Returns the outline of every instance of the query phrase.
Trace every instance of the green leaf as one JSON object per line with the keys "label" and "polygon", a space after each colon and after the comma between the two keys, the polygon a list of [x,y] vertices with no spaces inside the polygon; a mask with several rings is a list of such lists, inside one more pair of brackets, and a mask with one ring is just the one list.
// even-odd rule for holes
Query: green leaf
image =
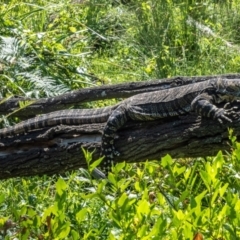
{"label": "green leaf", "polygon": [[115,186],[117,187],[117,181],[114,174],[110,172],[108,175],[108,178],[111,183]]}
{"label": "green leaf", "polygon": [[97,197],[98,197],[98,193],[94,193],[90,194],[80,194],[81,198],[86,199],[84,200],[89,199],[93,199]]}
{"label": "green leaf", "polygon": [[224,197],[223,196],[227,189],[229,185],[229,183],[225,183],[224,186],[219,189],[219,193],[220,197]]}
{"label": "green leaf", "polygon": [[167,154],[167,155],[161,158],[161,164],[163,167],[170,166],[173,164],[173,161],[171,156]]}
{"label": "green leaf", "polygon": [[135,189],[138,193],[139,192],[141,191],[141,187],[139,181],[136,181],[134,184]]}
{"label": "green leaf", "polygon": [[73,240],[79,240],[80,238],[80,237],[78,232],[72,229],[71,231],[71,235]]}
{"label": "green leaf", "polygon": [[218,221],[222,221],[223,220],[227,217],[227,213],[229,209],[229,206],[225,204],[221,210],[218,214],[217,219],[218,217]]}
{"label": "green leaf", "polygon": [[56,190],[59,196],[61,196],[65,190],[66,190],[67,186],[66,182],[61,178],[58,178],[58,180],[56,184]]}
{"label": "green leaf", "polygon": [[120,162],[122,163],[117,163],[114,167],[115,172],[118,173],[124,168],[126,163],[124,162]]}
{"label": "green leaf", "polygon": [[202,170],[200,170],[200,175],[204,183],[210,192],[211,180],[211,179],[208,173]]}
{"label": "green leaf", "polygon": [[176,165],[178,164],[174,165],[173,170],[174,175],[177,176],[181,175],[184,171],[185,173],[186,167],[185,166],[181,167],[179,167]]}
{"label": "green leaf", "polygon": [[121,207],[123,206],[128,198],[126,193],[124,192],[121,196],[118,201],[118,206]]}
{"label": "green leaf", "polygon": [[188,180],[192,170],[189,168],[185,170],[187,171],[184,172],[184,179],[187,180]]}
{"label": "green leaf", "polygon": [[149,202],[148,202],[144,199],[142,200],[140,200],[137,207],[137,214],[140,220],[142,217],[142,215],[146,215],[150,213],[150,206]]}
{"label": "green leaf", "polygon": [[214,190],[212,191],[214,191],[212,196],[211,197],[211,203],[209,204],[213,205],[219,193],[219,186],[221,183],[219,180],[217,186],[214,186]]}
{"label": "green leaf", "polygon": [[84,159],[85,158],[88,165],[90,165],[90,163],[92,160],[92,153],[91,153],[83,148],[82,149],[84,155]]}
{"label": "green leaf", "polygon": [[88,212],[87,208],[85,208],[81,209],[76,215],[76,218],[78,222],[79,223],[85,220],[86,217]]}
{"label": "green leaf", "polygon": [[195,197],[195,198],[197,205],[201,206],[201,201],[205,196],[208,191],[206,190],[204,191]]}
{"label": "green leaf", "polygon": [[90,172],[91,172],[103,161],[104,157],[102,157],[92,163],[89,168]]}
{"label": "green leaf", "polygon": [[59,232],[57,237],[60,239],[66,239],[67,235],[68,236],[71,229],[70,228],[70,222],[66,222],[61,228],[60,230],[60,234]]}
{"label": "green leaf", "polygon": [[177,205],[182,202],[187,198],[189,197],[191,193],[190,192],[189,190],[185,190],[185,192],[184,190],[176,204],[175,205],[175,206],[179,206]]}
{"label": "green leaf", "polygon": [[186,216],[183,212],[182,210],[178,210],[176,213],[176,215],[178,219],[178,220],[183,221],[184,220]]}
{"label": "green leaf", "polygon": [[222,166],[224,163],[225,162],[223,156],[222,151],[219,151],[217,155],[217,157],[216,155],[213,159],[213,167],[217,169],[223,168],[222,167]]}
{"label": "green leaf", "polygon": [[157,220],[152,229],[149,235],[148,236],[143,238],[143,240],[147,240],[152,238],[151,237],[161,236],[164,235],[166,227],[167,227],[167,220],[161,215],[159,216],[158,216]]}

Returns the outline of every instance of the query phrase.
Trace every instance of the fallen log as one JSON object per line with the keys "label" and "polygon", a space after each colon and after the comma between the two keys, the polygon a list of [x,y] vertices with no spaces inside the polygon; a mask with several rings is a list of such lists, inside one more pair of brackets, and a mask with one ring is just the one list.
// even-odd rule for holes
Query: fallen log
{"label": "fallen log", "polygon": [[[79,107],[82,103],[93,101],[106,99],[119,98],[126,98],[140,93],[161,90],[189,84],[216,78],[236,79],[240,79],[240,74],[226,74],[224,75],[203,76],[189,77],[182,77],[182,76],[165,79],[155,80],[140,82],[133,82],[120,84],[99,86],[98,87],[86,88],[69,92],[55,97],[49,98],[35,99],[15,96],[5,101],[2,99],[0,99],[0,115],[5,115],[11,113],[11,117],[18,117],[22,119],[25,119],[33,117],[38,114],[46,113],[58,110],[66,109],[73,106]],[[20,102],[25,102],[28,101],[33,103],[23,108],[20,108]]]}
{"label": "fallen log", "polygon": [[[115,158],[115,162],[142,162],[148,160],[159,160],[168,153],[175,158],[198,157],[202,157],[215,155],[220,150],[230,150],[230,146],[228,143],[228,127],[232,127],[236,136],[240,136],[240,125],[238,120],[233,121],[231,124],[221,125],[216,121],[200,117],[193,113],[182,116],[156,121],[144,122],[130,122],[117,132],[115,143],[116,149],[122,154]],[[67,126],[63,125],[32,131],[25,135],[6,138],[0,140],[0,179],[5,179],[15,177],[41,175],[45,174],[50,175],[77,169],[81,167],[86,167],[86,162],[82,151],[82,147],[89,151],[95,150],[93,155],[94,159],[98,159],[100,155],[101,137],[101,132],[105,124],[88,124],[79,126]]]}

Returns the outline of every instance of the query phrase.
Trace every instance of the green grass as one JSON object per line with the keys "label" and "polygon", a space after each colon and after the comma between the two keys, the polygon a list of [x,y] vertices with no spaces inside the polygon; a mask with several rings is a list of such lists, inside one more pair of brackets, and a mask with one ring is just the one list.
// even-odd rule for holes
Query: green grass
{"label": "green grass", "polygon": [[[239,48],[240,4],[238,0],[229,1],[205,0],[181,1],[165,0],[155,1],[151,0],[119,1],[96,0],[80,1],[71,0],[27,1],[12,0],[0,2],[0,36],[5,37],[0,42],[0,97],[8,97],[12,95],[20,95],[38,98],[58,95],[72,89],[132,81],[139,81],[183,75],[187,76],[198,75],[206,75],[239,72],[240,66]],[[111,187],[106,181],[98,182],[92,180],[86,171],[78,171],[61,176],[8,179],[0,182],[0,239],[145,239],[193,239],[196,233],[201,233],[205,239],[240,239],[240,221],[238,212],[240,208],[239,191],[240,147],[231,136],[233,148],[231,153],[220,153],[214,157],[194,159],[180,159],[176,161],[169,156],[153,161],[140,164],[118,164],[110,176]],[[107,105],[109,101],[98,103],[88,103],[89,107]],[[91,154],[86,154],[87,161],[91,160]]]}

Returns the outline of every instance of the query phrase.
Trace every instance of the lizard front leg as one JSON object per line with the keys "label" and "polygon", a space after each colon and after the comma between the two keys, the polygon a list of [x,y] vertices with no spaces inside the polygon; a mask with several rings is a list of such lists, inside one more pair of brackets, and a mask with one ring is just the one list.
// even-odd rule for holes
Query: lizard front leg
{"label": "lizard front leg", "polygon": [[219,123],[223,124],[223,122],[232,122],[232,119],[230,119],[236,115],[235,109],[236,110],[234,107],[230,108],[219,108],[217,107],[213,104],[214,100],[214,96],[210,95],[206,93],[203,93],[198,96],[192,101],[191,106],[192,110],[193,110],[197,113],[202,116],[207,117],[214,119],[216,119]]}
{"label": "lizard front leg", "polygon": [[126,123],[128,119],[127,114],[127,110],[125,105],[120,105],[118,108],[113,111],[109,118],[103,131],[102,140],[102,155],[104,156],[103,165],[103,169],[106,174],[110,171],[113,164],[114,155],[119,155],[119,153],[115,150],[114,145],[114,138],[117,131],[120,128]]}

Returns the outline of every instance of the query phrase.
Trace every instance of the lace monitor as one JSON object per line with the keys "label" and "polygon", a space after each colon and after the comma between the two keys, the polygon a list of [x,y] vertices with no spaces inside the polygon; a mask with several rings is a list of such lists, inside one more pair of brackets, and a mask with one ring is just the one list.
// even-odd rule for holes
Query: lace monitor
{"label": "lace monitor", "polygon": [[6,128],[0,130],[0,138],[22,134],[31,130],[62,124],[70,125],[75,124],[80,124],[99,123],[106,122],[102,137],[102,153],[105,157],[103,164],[104,171],[108,172],[112,167],[114,155],[119,154],[114,149],[114,138],[116,131],[124,125],[129,119],[133,120],[148,121],[163,118],[181,115],[193,111],[204,117],[215,119],[220,123],[227,122],[231,122],[231,118],[234,114],[234,108],[218,108],[215,104],[223,102],[231,102],[240,99],[240,80],[214,79],[206,81],[158,91],[139,94],[126,99],[115,106],[97,109],[67,110],[63,110],[41,115],[19,123],[12,127]]}

